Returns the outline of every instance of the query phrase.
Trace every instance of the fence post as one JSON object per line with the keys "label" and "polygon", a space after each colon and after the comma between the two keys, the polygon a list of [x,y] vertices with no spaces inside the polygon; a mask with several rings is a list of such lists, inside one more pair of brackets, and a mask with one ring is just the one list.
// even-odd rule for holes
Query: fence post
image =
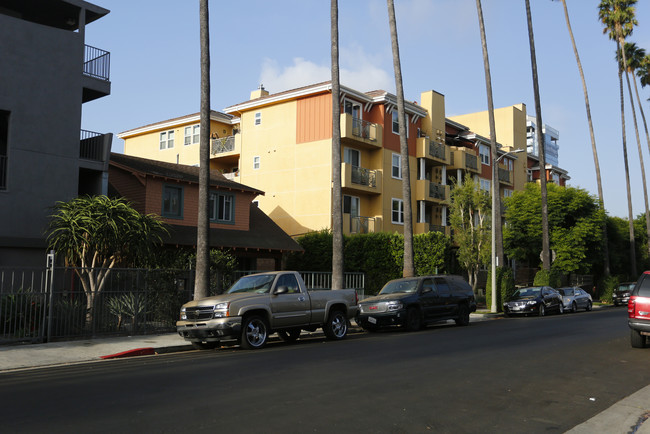
{"label": "fence post", "polygon": [[[48,299],[48,310],[47,329],[47,333],[46,342],[50,342],[51,338],[52,329],[53,313],[53,287],[54,277],[55,253],[53,249],[47,254],[46,265],[46,290],[49,294]],[[43,320],[43,325],[45,322]],[[45,333],[41,334],[44,335]]]}

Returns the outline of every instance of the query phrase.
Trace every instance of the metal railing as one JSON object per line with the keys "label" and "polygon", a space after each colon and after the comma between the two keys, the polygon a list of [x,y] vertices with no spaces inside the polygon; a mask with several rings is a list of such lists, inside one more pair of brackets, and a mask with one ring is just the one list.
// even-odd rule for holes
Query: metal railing
{"label": "metal railing", "polygon": [[357,118],[352,118],[352,134],[357,137],[372,141],[376,141],[376,124],[372,123],[368,121]]}
{"label": "metal railing", "polygon": [[80,158],[96,161],[104,162],[104,134],[85,130],[80,130]]}
{"label": "metal railing", "polygon": [[376,188],[376,171],[355,166],[351,166],[351,182],[357,184],[369,187]]}
{"label": "metal railing", "polygon": [[6,190],[7,186],[7,156],[3,155],[0,155],[0,190]]}
{"label": "metal railing", "polygon": [[235,136],[228,136],[228,137],[212,139],[211,142],[211,155],[215,155],[220,153],[224,153],[232,151],[235,149]]}
{"label": "metal railing", "polygon": [[510,183],[512,182],[510,177],[511,173],[508,169],[498,168],[498,177],[499,181]]}
{"label": "metal railing", "polygon": [[474,170],[478,170],[478,158],[476,155],[472,155],[467,153],[465,153],[465,159],[466,167],[467,167]]}
{"label": "metal railing", "polygon": [[446,190],[444,185],[438,184],[433,182],[429,182],[429,197],[437,199],[444,200],[446,199]]}
{"label": "metal railing", "polygon": [[446,161],[446,157],[445,146],[444,144],[437,143],[433,141],[429,141],[429,155],[435,158],[437,158],[441,160]]}
{"label": "metal railing", "polygon": [[377,220],[373,217],[359,216],[354,216],[350,215],[350,234],[364,234],[374,232],[376,231],[375,224]]}
{"label": "metal railing", "polygon": [[429,224],[429,232],[439,232],[445,234],[446,234],[446,226],[431,224]]}
{"label": "metal railing", "polygon": [[94,47],[85,44],[83,71],[83,74],[95,78],[105,81],[110,81],[110,52]]}
{"label": "metal railing", "polygon": [[[308,289],[331,289],[332,285],[332,272],[327,272],[300,271],[300,274]],[[361,289],[365,288],[365,273],[361,272],[346,272],[344,275],[344,288],[349,289]]]}

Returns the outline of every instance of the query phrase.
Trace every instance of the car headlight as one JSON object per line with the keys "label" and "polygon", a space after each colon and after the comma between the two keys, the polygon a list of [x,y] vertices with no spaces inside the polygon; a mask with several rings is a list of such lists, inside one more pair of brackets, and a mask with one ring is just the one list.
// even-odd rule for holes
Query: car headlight
{"label": "car headlight", "polygon": [[183,320],[187,320],[186,308],[182,306],[180,314],[180,319]]}
{"label": "car headlight", "polygon": [[527,303],[525,304],[529,305],[533,305],[537,304],[537,301],[535,300],[530,300],[532,301],[527,301]]}
{"label": "car headlight", "polygon": [[398,301],[391,301],[387,303],[387,311],[397,311],[402,309],[403,307],[402,303]]}
{"label": "car headlight", "polygon": [[229,315],[228,308],[229,310],[229,302],[223,302],[215,305],[213,309],[213,318],[217,318],[228,317]]}

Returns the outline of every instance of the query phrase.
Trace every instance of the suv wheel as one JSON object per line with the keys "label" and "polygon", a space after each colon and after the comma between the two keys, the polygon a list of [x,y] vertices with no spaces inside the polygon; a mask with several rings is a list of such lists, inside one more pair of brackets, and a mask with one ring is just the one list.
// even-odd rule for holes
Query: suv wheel
{"label": "suv wheel", "polygon": [[457,325],[461,326],[465,326],[469,325],[470,319],[470,312],[468,306],[464,304],[460,304],[458,310],[458,317],[455,321]]}
{"label": "suv wheel", "polygon": [[639,331],[631,329],[630,331],[631,345],[634,348],[645,348],[646,344],[646,337],[645,335],[641,335]]}
{"label": "suv wheel", "polygon": [[422,326],[422,322],[419,310],[414,307],[410,307],[407,311],[405,323],[405,326],[408,331],[415,331],[419,330]]}

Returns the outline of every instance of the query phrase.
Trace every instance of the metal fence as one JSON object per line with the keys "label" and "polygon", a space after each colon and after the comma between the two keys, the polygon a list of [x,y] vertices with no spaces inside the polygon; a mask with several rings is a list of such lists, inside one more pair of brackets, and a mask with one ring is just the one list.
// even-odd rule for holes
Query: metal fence
{"label": "metal fence", "polygon": [[[174,331],[181,305],[194,298],[194,270],[152,269],[88,269],[52,267],[52,259],[48,258],[49,267],[41,268],[0,268],[0,344],[23,342],[40,342],[112,335],[142,335]],[[212,271],[210,294],[220,294],[237,278],[256,271],[246,271],[225,275]],[[309,289],[325,289],[331,287],[331,273],[321,272],[300,272]],[[362,298],[365,281],[364,273],[345,273],[345,288],[356,288]],[[88,283],[87,275],[96,276],[106,272],[104,283],[96,288],[84,287],[84,279]]]}

